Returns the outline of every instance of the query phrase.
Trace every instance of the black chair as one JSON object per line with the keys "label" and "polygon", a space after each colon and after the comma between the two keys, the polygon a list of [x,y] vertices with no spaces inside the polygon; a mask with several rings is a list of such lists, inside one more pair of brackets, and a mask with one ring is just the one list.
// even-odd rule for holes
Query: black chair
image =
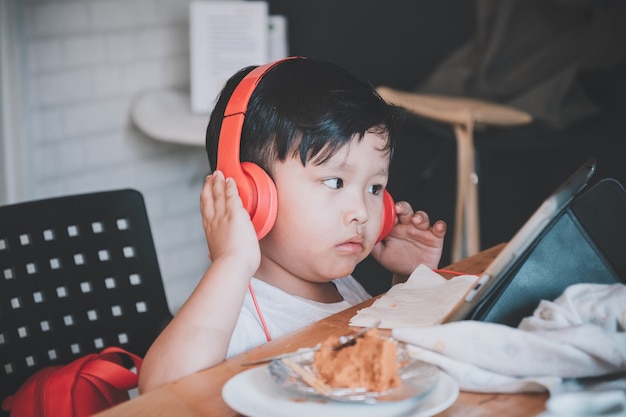
{"label": "black chair", "polygon": [[137,190],[125,189],[39,200],[0,207],[0,401],[14,392],[29,376],[42,367],[67,363],[86,354],[97,352],[108,346],[118,346],[143,357],[152,342],[172,317],[168,307],[143,198]]}

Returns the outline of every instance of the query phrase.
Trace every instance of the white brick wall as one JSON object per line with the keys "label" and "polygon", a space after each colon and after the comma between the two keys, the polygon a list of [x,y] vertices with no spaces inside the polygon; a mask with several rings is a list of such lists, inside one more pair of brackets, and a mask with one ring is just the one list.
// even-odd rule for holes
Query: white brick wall
{"label": "white brick wall", "polygon": [[199,188],[208,168],[204,148],[165,144],[146,137],[133,126],[129,118],[129,109],[133,97],[142,90],[170,87],[189,88],[188,0],[17,0],[22,57],[24,146],[27,154],[27,177],[25,194],[28,199],[125,187],[136,188],[144,194],[171,311],[175,312],[193,288],[208,264],[206,247],[198,209]]}

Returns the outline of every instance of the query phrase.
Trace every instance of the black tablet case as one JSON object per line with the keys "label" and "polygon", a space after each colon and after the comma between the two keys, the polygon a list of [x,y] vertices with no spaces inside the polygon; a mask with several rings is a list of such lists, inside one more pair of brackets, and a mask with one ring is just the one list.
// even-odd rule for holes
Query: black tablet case
{"label": "black tablet case", "polygon": [[574,198],[537,238],[497,287],[494,287],[474,309],[466,319],[485,321],[517,326],[524,317],[531,315],[541,300],[555,300],[569,285],[586,282],[607,284],[626,283],[626,193],[622,185],[614,179],[603,179]]}

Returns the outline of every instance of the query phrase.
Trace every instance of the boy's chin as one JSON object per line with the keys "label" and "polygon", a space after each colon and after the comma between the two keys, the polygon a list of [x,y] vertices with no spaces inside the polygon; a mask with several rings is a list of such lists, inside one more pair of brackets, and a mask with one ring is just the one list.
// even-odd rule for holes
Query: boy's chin
{"label": "boy's chin", "polygon": [[354,270],[356,269],[356,265],[355,265],[350,268],[348,267],[344,269],[338,269],[333,271],[329,276],[331,279],[336,279],[345,277],[353,274]]}

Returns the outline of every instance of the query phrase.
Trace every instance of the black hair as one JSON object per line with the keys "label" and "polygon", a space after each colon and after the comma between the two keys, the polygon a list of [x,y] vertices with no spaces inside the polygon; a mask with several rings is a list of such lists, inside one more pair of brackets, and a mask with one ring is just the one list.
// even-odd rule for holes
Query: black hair
{"label": "black hair", "polygon": [[[285,60],[269,70],[261,79],[250,99],[241,135],[240,160],[254,162],[271,175],[271,164],[277,160],[283,161],[288,157],[299,157],[303,165],[309,162],[320,164],[329,159],[336,151],[356,137],[360,140],[366,132],[388,135],[388,142],[383,150],[392,153],[395,146],[395,135],[404,115],[404,111],[385,102],[370,84],[359,79],[349,71],[329,62],[305,58]],[[225,107],[236,86],[255,67],[248,67],[239,71],[228,80],[219,96],[211,114],[206,134],[206,146],[210,167],[216,169],[218,140]]]}

